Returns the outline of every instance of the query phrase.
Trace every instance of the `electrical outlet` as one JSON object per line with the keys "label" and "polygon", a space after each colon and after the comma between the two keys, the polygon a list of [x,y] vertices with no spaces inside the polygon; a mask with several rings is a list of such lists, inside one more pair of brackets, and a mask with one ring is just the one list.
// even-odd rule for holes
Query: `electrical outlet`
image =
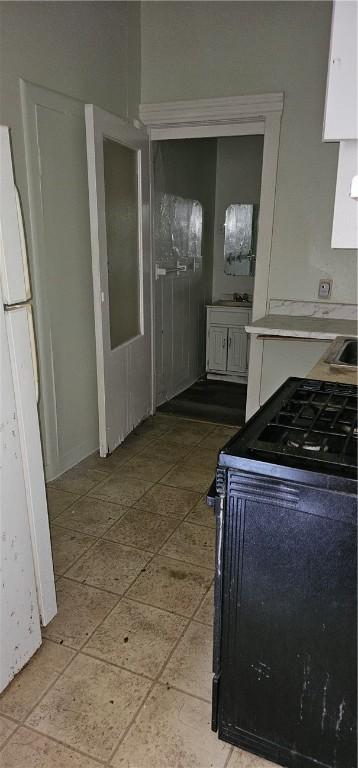
{"label": "electrical outlet", "polygon": [[331,279],[322,279],[319,281],[318,296],[319,298],[326,299],[330,298],[332,289],[333,280]]}

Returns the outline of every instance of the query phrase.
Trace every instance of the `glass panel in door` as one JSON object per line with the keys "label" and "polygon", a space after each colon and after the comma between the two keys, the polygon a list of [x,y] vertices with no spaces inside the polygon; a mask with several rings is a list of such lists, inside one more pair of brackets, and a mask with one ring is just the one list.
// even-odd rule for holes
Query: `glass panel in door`
{"label": "glass panel in door", "polygon": [[111,350],[141,334],[140,279],[140,261],[138,207],[138,181],[137,164],[139,160],[138,152],[112,139],[104,137],[103,144],[105,199],[105,211],[107,246],[110,334]]}

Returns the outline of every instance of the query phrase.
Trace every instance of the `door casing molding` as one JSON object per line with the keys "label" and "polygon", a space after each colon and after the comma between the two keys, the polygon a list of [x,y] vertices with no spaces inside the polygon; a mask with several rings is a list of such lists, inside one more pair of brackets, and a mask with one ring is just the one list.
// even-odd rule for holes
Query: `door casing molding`
{"label": "door casing molding", "polygon": [[[207,99],[141,104],[139,110],[140,120],[148,129],[151,140],[215,137],[225,136],[263,134],[264,141],[256,267],[252,321],[267,314],[269,301],[269,282],[279,146],[281,121],[284,102],[284,93],[275,93]],[[263,351],[263,342],[254,336],[251,340],[246,411],[247,419],[259,408]],[[154,306],[152,306],[152,327],[154,328]],[[151,176],[151,188],[154,180]]]}
{"label": "door casing molding", "polygon": [[190,124],[195,125],[212,122],[221,124],[225,121],[231,123],[237,120],[263,118],[270,114],[279,112],[281,115],[283,108],[283,92],[257,95],[248,95],[184,101],[165,102],[141,104],[139,108],[139,113],[141,121],[152,128],[157,127],[171,126],[175,127],[179,125]]}

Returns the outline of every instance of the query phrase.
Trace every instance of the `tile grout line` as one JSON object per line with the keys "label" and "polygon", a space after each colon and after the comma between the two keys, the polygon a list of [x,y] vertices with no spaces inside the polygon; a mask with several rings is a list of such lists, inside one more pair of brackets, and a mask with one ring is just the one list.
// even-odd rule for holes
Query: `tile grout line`
{"label": "tile grout line", "polygon": [[[152,680],[152,684],[149,688],[147,693],[143,700],[135,712],[133,717],[121,737],[109,759],[108,764],[112,761],[115,754],[120,745],[129,731],[140,711],[157,682],[160,683],[159,678],[163,673],[166,666],[169,662],[178,645],[188,628],[196,613],[200,608],[212,586],[212,582],[211,582],[202,599],[189,617],[180,616],[186,620],[186,622],[182,631],[172,649],[172,650],[160,669],[156,678]],[[127,593],[131,588],[140,575],[139,573],[133,581],[115,603],[97,626],[93,630],[80,648],[76,650],[74,654],[69,663],[56,678],[44,694],[44,696],[48,694],[50,690],[57,682],[60,676],[65,672],[67,668],[77,657],[81,653],[84,655],[90,656],[90,654],[85,650],[87,645],[94,634],[101,626],[109,616],[112,611],[117,607],[121,600],[127,597],[129,600],[133,599],[127,596]],[[37,703],[28,714],[26,719],[28,719],[34,710],[40,703],[43,697],[41,697]],[[145,567],[147,567],[158,553],[154,553],[148,562]],[[173,532],[173,533],[178,529],[182,522],[181,518]],[[97,658],[103,663],[110,663],[103,659]],[[119,668],[119,665],[113,664],[114,667]],[[144,605],[151,605],[147,603],[140,603]],[[172,612],[170,612],[174,615],[179,615]],[[158,606],[150,606],[154,608]]]}
{"label": "tile grout line", "polygon": [[[70,576],[69,572],[74,565],[83,557],[85,556],[94,548],[95,544],[102,540],[107,541],[103,536],[94,537],[93,543],[82,553],[76,558],[72,562],[68,567],[62,574],[58,574],[59,578],[65,578],[75,583],[80,584],[84,584],[89,587],[98,590],[102,591],[108,594],[117,596],[119,594],[112,591],[107,590],[103,587],[99,587],[91,584],[87,584],[87,582],[78,580]],[[133,545],[124,544],[121,542],[113,542],[113,540],[108,540],[115,544],[119,544],[121,546],[127,546],[135,551],[139,551],[151,555],[151,557],[146,564],[146,568],[156,556],[164,556],[181,563],[185,563],[187,565],[192,565],[195,567],[200,567],[211,572],[212,569],[209,569],[204,566],[199,566],[194,563],[189,563],[178,558],[174,558],[159,551],[153,553],[148,550],[143,550],[138,548]],[[180,526],[192,512],[196,505],[200,500],[194,503],[189,509],[184,518],[177,519],[177,524],[174,528],[169,535],[168,539],[164,542],[162,546],[166,543],[171,536],[173,536]],[[124,593],[119,596],[119,600],[125,596],[128,590],[132,587],[142,571],[135,577],[135,578]],[[112,527],[123,518],[119,518],[119,520],[114,522],[111,526],[105,533],[108,534]],[[64,526],[60,526],[64,530],[71,530],[64,527]],[[128,507],[128,511],[134,508],[134,506]],[[125,511],[122,517],[123,517],[128,513]],[[180,615],[173,612],[169,612],[175,615]],[[84,494],[83,499],[88,494]],[[140,602],[142,601],[136,600],[134,602]],[[198,528],[205,526],[197,526]],[[88,496],[89,499],[93,497]],[[157,607],[156,605],[151,607]],[[65,647],[71,647],[70,645]],[[88,534],[83,534],[84,535],[90,535]],[[161,517],[166,517],[162,515]],[[88,641],[86,639],[85,643]],[[118,600],[116,604],[118,604]]]}
{"label": "tile grout line", "polygon": [[[187,619],[182,631],[168,656],[162,666],[144,698],[121,737],[110,758],[109,757],[108,765],[112,764],[115,755],[123,742],[148,699],[156,684],[159,683],[159,679],[173,655],[178,645],[182,639],[197,611],[199,611],[211,588],[212,582],[203,597],[202,600],[192,613],[190,617],[181,617]],[[190,513],[197,504],[194,504],[188,511],[184,518],[179,520],[171,535],[175,533],[183,521]],[[129,590],[134,584],[138,577],[136,578],[128,589],[122,596],[122,599],[126,597]],[[156,555],[153,556],[146,567],[150,565]],[[90,638],[89,637],[83,648],[84,650]],[[182,462],[181,458],[174,466],[175,466],[180,462]],[[159,484],[159,480],[154,484]],[[144,605],[148,605],[148,603],[143,603]],[[129,597],[126,599],[133,599]],[[97,629],[102,625],[100,624]],[[115,605],[112,610],[116,607]]]}
{"label": "tile grout line", "polygon": [[[139,547],[132,544],[125,544],[124,541],[118,541],[106,538],[112,528],[120,522],[130,510],[135,509],[135,506],[129,507],[118,520],[114,521],[104,534],[97,536],[83,532],[76,531],[72,529],[60,525],[61,530],[70,531],[79,535],[92,537],[94,539],[87,549],[75,558],[67,568],[61,573],[56,573],[57,577],[61,578],[65,577],[77,583],[85,584],[96,589],[101,589],[107,593],[112,594],[119,594],[107,589],[103,587],[98,587],[89,583],[74,578],[68,575],[69,571],[76,565],[80,559],[87,556],[92,550],[98,542],[102,541],[125,547],[151,556],[146,565],[149,565],[155,556],[168,557],[179,562],[198,567],[210,572],[214,569],[173,556],[161,551],[165,545],[191,513],[197,504],[201,499],[194,503],[183,518],[169,518],[178,521],[176,525],[161,544],[159,549],[154,552]],[[211,526],[200,525],[193,523],[194,526],[199,529],[204,528],[209,530],[213,530]],[[166,520],[166,516],[157,514],[157,516]],[[159,482],[154,484],[159,486]],[[93,497],[88,496],[89,500]]]}
{"label": "tile grout line", "polygon": [[[112,607],[110,608],[101,621],[93,630],[86,639],[79,649],[74,649],[69,646],[64,646],[74,651],[74,654],[68,663],[56,677],[44,692],[27,714],[22,723],[26,723],[26,722],[33,712],[40,704],[45,696],[49,693],[51,689],[58,681],[62,674],[66,671],[68,667],[77,657],[83,650],[93,635],[100,627],[109,616],[110,613],[117,607],[119,603],[126,595],[140,574],[138,574],[122,595],[118,596],[118,599]],[[146,565],[146,568],[152,561],[157,553],[154,553]],[[174,530],[177,529],[182,521],[178,519],[178,524]],[[44,638],[51,642],[57,642],[50,639]],[[91,587],[100,591],[101,588]],[[115,595],[112,592],[108,594]],[[75,583],[81,583],[80,581]],[[151,685],[150,691],[152,689]],[[40,731],[35,731],[39,733]]]}
{"label": "tile grout line", "polygon": [[[132,510],[140,512],[145,511],[141,507],[137,506],[137,502],[143,499],[143,495],[131,506],[129,506],[112,501],[110,502],[103,499],[98,499],[89,495],[90,491],[85,494],[72,503],[74,504],[86,498],[90,500],[101,501],[105,504],[112,504],[123,509],[122,514],[110,524],[108,528],[101,534],[91,533],[85,530],[71,527],[68,523],[65,524],[59,519],[64,512],[68,512],[72,504],[62,510],[51,522],[51,527],[54,525],[77,534],[91,537],[97,540],[101,540],[110,541],[147,552],[150,551],[128,543],[123,540],[109,539],[107,537],[114,527],[120,523],[127,514]],[[205,528],[214,529],[215,526],[189,519],[196,506],[202,501],[205,495],[200,492],[196,492],[202,496],[191,505],[183,518],[176,515],[170,515],[161,513],[157,511],[148,510],[148,513],[161,519],[170,521],[179,520],[188,524],[201,528]],[[153,485],[161,485],[160,480]],[[169,537],[177,530],[173,529]],[[187,489],[177,488],[178,491]],[[167,543],[167,538],[162,544]],[[175,486],[165,486],[171,488]],[[143,494],[145,496],[148,491]]]}
{"label": "tile grout line", "polygon": [[31,725],[26,723],[26,721],[19,725],[19,729],[21,727],[28,729],[32,733],[37,736],[42,736],[48,740],[60,745],[73,752],[83,757],[91,759],[94,763],[103,766],[108,766],[108,761],[94,756],[79,749],[59,739],[55,736],[50,736],[44,732],[38,730]]}
{"label": "tile grout line", "polygon": [[[77,528],[71,527],[68,523],[64,524],[57,518],[52,521],[51,525],[56,525],[62,529],[67,530],[80,535],[92,537],[98,539],[110,540],[116,543],[124,544],[125,546],[139,548],[124,541],[125,540],[106,539],[107,535],[112,529],[116,525],[132,510],[139,512],[144,512],[145,510],[135,504],[131,507],[124,507],[122,515],[112,522],[106,530],[99,535],[94,533],[89,533],[88,531]],[[189,510],[184,517],[180,517],[177,515],[168,515],[156,511],[148,510],[148,513],[163,520],[173,521],[178,520],[202,528],[202,527],[212,529],[214,526],[203,523],[199,523],[195,520],[189,520],[187,519],[193,511],[195,507],[202,499],[199,499]],[[95,497],[87,496],[90,500],[92,499],[106,503],[114,503],[112,502],[106,502],[101,499],[95,499]],[[66,508],[60,514],[60,516],[70,509]],[[116,506],[123,506],[125,505],[116,504]],[[87,498],[85,496],[81,498]]]}
{"label": "tile grout line", "polygon": [[[57,517],[52,524],[57,525],[63,530],[67,530],[80,535],[85,536],[93,537],[94,541],[77,557],[70,564],[62,573],[56,573],[56,576],[63,577],[67,575],[69,571],[81,558],[86,556],[95,546],[100,541],[108,541],[111,543],[118,544],[144,553],[153,555],[152,551],[141,548],[132,544],[125,543],[124,541],[118,541],[107,538],[109,533],[132,509],[136,509],[135,501],[132,506],[128,506],[120,517],[112,523],[108,529],[101,535],[90,534],[83,531],[78,531],[56,522]],[[186,521],[190,526],[191,524],[199,528],[207,528],[212,530],[212,526],[206,526],[205,524],[199,525],[195,523],[188,522],[187,519],[195,507],[201,500],[200,498],[198,501],[193,503],[193,504],[183,518],[178,519],[179,525],[176,525],[161,544],[160,549],[153,553],[155,555],[170,556],[161,551],[175,533],[182,522]],[[86,497],[90,499],[94,498],[88,493],[80,497],[82,501]],[[190,565],[204,568],[206,570],[211,570],[204,566],[189,562]],[[165,519],[169,516],[160,515],[157,513],[150,513],[153,514],[157,514],[158,517]],[[188,561],[184,561],[179,558],[172,557],[172,559],[188,563]],[[71,580],[80,583],[88,583],[85,581],[79,581],[73,578]],[[156,481],[152,487],[159,485],[161,481]],[[69,509],[69,507],[61,511],[60,515]],[[102,590],[114,594],[118,594],[112,592],[109,590]],[[139,497],[138,501],[144,496],[147,491],[145,491],[143,496]],[[173,515],[173,520],[177,519]],[[88,584],[88,586],[93,586],[95,585]],[[122,505],[118,504],[118,506],[126,506]],[[97,587],[96,588],[101,589],[101,587]],[[152,557],[148,564],[153,558]]]}
{"label": "tile grout line", "polygon": [[[178,637],[170,653],[163,664],[144,698],[124,732],[108,761],[108,766],[112,766],[114,758],[132,727],[139,716],[154,688],[156,684],[161,684],[159,679],[166,667],[187,630],[196,613],[200,608],[212,586],[212,582],[202,599],[202,600],[192,613],[186,622],[181,633]],[[171,534],[173,535],[183,521],[196,505],[194,504],[185,517],[180,520],[180,521]],[[148,566],[152,561],[154,557],[148,562]],[[136,580],[135,580],[131,586],[133,586]],[[178,461],[174,466],[179,463]],[[163,686],[166,685],[162,683]]]}
{"label": "tile grout line", "polygon": [[[141,711],[144,707],[156,684],[160,684],[160,678],[175,652],[180,642],[184,636],[199,607],[198,605],[188,619],[182,631],[168,656],[153,681],[146,695],[128,726],[119,741],[108,762],[112,764],[114,758],[119,749],[136,720],[139,716]],[[211,584],[203,599],[204,600],[211,587]],[[161,684],[166,687],[165,683]],[[194,696],[193,698],[199,698]]]}
{"label": "tile grout line", "polygon": [[[85,652],[86,645],[90,640],[93,635],[101,626],[111,613],[118,605],[121,600],[126,597],[128,592],[134,584],[141,574],[138,574],[133,581],[118,599],[112,607],[108,611],[100,622],[93,630],[86,639],[83,645],[77,650],[65,645],[64,647],[74,651],[74,654],[69,661],[57,675],[34,705],[28,712],[24,719],[20,721],[17,721],[17,727],[9,736],[4,743],[7,744],[9,740],[16,733],[20,727],[26,727],[28,728],[38,735],[42,732],[30,727],[26,722],[35,709],[39,706],[43,699],[56,684],[61,676],[63,675],[70,665],[77,657],[81,653],[88,656],[91,655]],[[128,726],[124,732],[113,752],[108,760],[104,761],[97,758],[91,758],[103,765],[109,765],[131,727],[139,714],[139,713],[147,700],[156,683],[163,685],[166,685],[159,680],[159,676],[162,675],[166,667],[189,626],[192,620],[195,620],[195,615],[201,608],[213,584],[211,583],[201,601],[195,608],[190,617],[181,617],[186,619],[186,623],[182,631],[173,647],[171,652],[160,669],[157,676],[153,681],[146,695],[136,711]],[[55,525],[57,519],[62,513],[66,511],[74,504],[78,502],[87,496],[87,497],[91,498],[90,493],[108,478],[112,476],[119,468],[123,466],[135,456],[140,455],[141,450],[122,462],[110,473],[104,473],[107,477],[102,478],[96,483],[92,487],[89,491],[79,495],[74,502],[71,503],[59,512],[52,521]],[[88,553],[100,539],[105,540],[103,536],[94,536],[94,541],[86,551],[76,558],[65,572],[59,576],[62,578],[68,578],[66,575],[67,571],[84,555]],[[176,526],[170,534],[168,538],[169,538],[174,534],[181,524],[188,516],[200,500],[194,503],[183,518],[178,518],[178,522]],[[92,757],[87,753],[83,753],[75,748],[50,736],[43,734],[47,738],[51,739],[70,749],[74,749],[77,753],[87,757]],[[148,442],[148,444],[144,446],[143,451],[151,444],[160,439],[170,432],[170,427],[168,430],[164,431],[159,437],[157,436]],[[159,553],[160,552],[155,552],[146,565],[146,568]],[[174,464],[173,468],[179,464],[183,464],[183,456],[179,461]],[[119,520],[114,522],[105,533],[108,533],[111,529],[121,518]],[[186,694],[198,699],[207,702],[205,699],[202,699],[191,694]],[[146,491],[136,500],[139,501],[144,496],[147,491]],[[188,419],[184,419],[178,418],[178,421],[191,421]],[[192,564],[186,561],[179,561],[177,562],[184,562],[187,566]],[[192,445],[189,450],[193,450],[198,446]],[[76,492],[64,490],[63,493],[74,493]],[[128,507],[128,511],[134,507],[135,503]],[[45,638],[48,642],[57,643],[55,641]],[[208,435],[214,430],[216,425],[213,425],[212,431],[210,429]],[[161,480],[153,482],[153,485],[159,484]],[[48,486],[57,490],[62,490],[61,488],[57,488],[53,486]],[[104,659],[97,659],[105,663],[111,663],[104,660]],[[194,490],[192,489],[188,489],[178,488],[178,490]],[[99,587],[91,587],[100,590],[102,589]],[[205,437],[196,444],[205,440]],[[120,668],[119,665],[112,665],[118,668]],[[111,596],[116,593],[110,592]],[[139,673],[130,672],[134,675]],[[66,529],[63,525],[59,527]],[[125,511],[122,516],[128,513]],[[145,605],[150,605],[147,603],[142,603]],[[177,486],[168,486],[172,488]],[[200,490],[197,492],[203,494]],[[82,534],[86,536],[91,534]],[[115,504],[118,502],[110,502]],[[75,582],[78,583],[85,583],[83,582]],[[216,426],[223,426],[219,424]],[[75,466],[77,467],[81,462]],[[134,547],[133,547],[133,549],[139,549]],[[173,615],[180,615],[173,613]],[[132,598],[128,597],[131,601]],[[195,423],[193,420],[191,423]],[[176,559],[168,557],[170,559]]]}
{"label": "tile grout line", "polygon": [[[93,550],[94,544],[93,544],[75,560],[66,572],[62,574],[58,574],[58,580],[65,578],[73,583],[84,585],[88,587],[105,593],[111,595],[122,597],[126,594],[127,590],[132,588],[137,579],[143,571],[143,569],[136,575],[133,581],[127,589],[121,594],[105,588],[105,587],[96,585],[84,580],[78,579],[73,576],[69,575],[68,571],[83,557]],[[145,569],[149,566],[155,557],[164,557],[177,563],[191,567],[201,569],[214,577],[215,573],[215,568],[210,568],[203,566],[163,553],[159,551],[154,553],[147,550],[141,550],[137,548],[128,546],[131,550],[150,555],[149,559],[145,565]],[[121,543],[104,540],[107,543],[113,543],[114,545],[123,546]],[[102,541],[102,539],[98,539],[95,543]],[[159,607],[154,605],[151,607]],[[176,528],[173,533],[178,529]]]}
{"label": "tile grout line", "polygon": [[[81,492],[75,503],[79,501],[88,494],[101,483],[113,475],[118,469],[144,450],[149,446],[166,434],[166,431],[161,433],[160,437],[157,436],[148,442],[143,448],[121,461],[113,470],[109,471],[103,469],[89,468],[84,468],[84,471],[94,471],[101,472],[104,476],[89,489],[82,494]],[[50,489],[58,490],[67,493],[72,493],[76,494],[76,491],[71,491],[59,488],[53,484],[58,481],[68,472],[75,469],[78,469],[82,463],[92,456],[97,454],[97,450],[95,454],[91,454],[67,470],[58,477],[46,484],[46,486]],[[67,506],[59,514],[67,510],[71,505]],[[114,455],[115,451],[109,455]],[[107,458],[103,458],[104,463]],[[120,444],[123,445],[125,440]],[[133,430],[131,434],[136,431]],[[121,447],[119,446],[115,450]]]}
{"label": "tile grout line", "polygon": [[[141,449],[137,452],[120,462],[112,471],[106,471],[99,469],[86,469],[83,471],[96,471],[101,472],[105,476],[99,480],[89,489],[82,493],[81,492],[75,502],[72,502],[73,504],[78,502],[88,495],[91,495],[93,490],[94,490],[117,472],[117,470],[123,467],[127,463],[131,460],[137,456],[140,456],[142,452],[159,440],[167,435],[170,431],[169,427],[168,430],[162,433],[151,440]],[[204,436],[198,443],[192,444],[188,447],[188,454],[187,454],[176,462],[173,465],[172,469],[168,470],[168,472],[164,473],[163,477],[153,482],[153,486],[157,483],[161,483],[164,478],[169,474],[175,466],[185,463],[183,460],[191,452],[196,448],[200,446],[201,442],[204,442],[207,436]],[[47,484],[47,488],[61,491],[65,493],[71,493],[76,494],[76,491],[72,491],[64,489],[59,488],[54,485],[51,485],[51,483],[55,483],[63,477],[63,475]],[[78,468],[82,462],[86,461],[87,457],[80,462],[72,467],[63,474],[74,469]],[[52,522],[55,522],[57,518],[62,512],[67,511],[72,504],[68,504],[56,517]],[[204,491],[195,491],[195,489],[190,488],[182,488],[182,490],[188,490],[193,492],[204,493]],[[120,506],[121,502],[114,502],[109,499],[100,499],[111,503],[116,503]],[[135,501],[139,501],[142,497],[148,491],[146,491]],[[215,428],[215,425],[212,430],[210,430],[208,434],[210,435]],[[137,478],[141,479],[145,480],[145,478]],[[148,483],[152,481],[147,480]],[[169,486],[170,487],[177,487],[175,486]],[[105,458],[102,460],[105,461]]]}
{"label": "tile grout line", "polygon": [[[223,768],[227,768],[227,767],[234,752],[234,747],[231,747],[231,748],[229,751],[227,759],[225,761]],[[226,742],[224,743],[228,743],[228,744],[230,743]]]}
{"label": "tile grout line", "polygon": [[[92,471],[97,471],[101,472],[109,477],[119,468],[138,455],[139,455],[150,446],[163,438],[170,433],[171,429],[169,426],[167,428],[153,438],[148,440],[147,444],[119,463],[111,472],[103,469],[98,469],[94,468]],[[63,475],[72,470],[80,467],[80,465],[93,455],[97,455],[97,450],[94,454],[90,454],[75,465],[67,470],[58,477],[46,484],[49,488],[67,493],[76,493],[76,491],[70,491],[65,489],[57,488],[54,484],[63,477]],[[199,441],[188,446],[188,454],[205,441],[208,436],[218,427],[223,427],[223,425],[219,423],[210,423],[211,428],[205,437],[201,437]],[[177,422],[188,422],[192,424],[198,423],[196,420],[192,420],[179,417],[173,417],[179,421]],[[93,489],[91,489],[83,494],[80,493],[79,498],[75,499],[78,501],[85,495]],[[94,488],[107,478],[103,478],[93,485]],[[115,451],[121,447],[119,446],[109,455],[114,455]],[[84,471],[91,471],[92,468],[84,468]],[[210,422],[201,421],[199,423],[208,424]],[[130,437],[136,431],[135,430],[126,437]],[[186,452],[185,455],[178,461],[182,461],[187,454]],[[60,511],[65,511],[69,508],[67,507]],[[120,445],[124,445],[126,438]],[[141,435],[139,433],[138,438],[140,439]],[[102,461],[106,461],[104,457]],[[180,462],[175,462],[176,464]]]}
{"label": "tile grout line", "polygon": [[[15,721],[10,718],[7,719],[11,719],[11,722],[16,722],[16,726],[12,732],[6,737],[0,748],[0,755],[10,740],[17,732],[21,726],[22,724],[18,722],[20,721]],[[2,716],[6,719],[8,716],[3,715],[3,713],[0,713],[1,715]]]}
{"label": "tile grout line", "polygon": [[[60,578],[66,578],[71,581],[77,583],[84,584],[92,588],[104,591],[106,594],[117,595],[118,593],[113,592],[102,587],[98,587],[90,584],[87,584],[86,581],[80,581],[68,575],[69,570],[83,557],[87,555],[93,548],[97,542],[102,540],[107,541],[103,536],[95,537],[94,543],[90,545],[87,550],[80,555],[74,560],[62,574],[59,574]],[[113,540],[109,540],[113,543],[119,543],[120,545],[127,546],[135,550],[140,551],[147,554],[151,554],[150,558],[146,564],[146,567],[150,565],[154,558],[159,555],[165,556],[178,562],[184,563],[187,565],[194,565],[194,567],[202,567],[206,570],[210,571],[213,569],[208,569],[204,566],[199,566],[196,564],[189,563],[178,558],[171,557],[159,551],[152,553],[147,550],[143,550],[138,548],[133,545],[125,545],[121,542],[113,542]],[[174,529],[171,532],[168,537],[165,541],[162,546],[168,541],[171,536],[173,536],[183,522],[193,510],[197,503],[201,500],[199,498],[199,501],[194,503],[189,509],[184,518],[178,518],[178,522]],[[128,588],[120,595],[116,604],[117,605],[119,600],[126,596],[128,591],[132,587],[142,571],[135,577],[135,578]],[[113,527],[115,525],[128,513],[125,511],[122,516],[119,520],[114,522],[111,526],[104,534],[108,534]],[[80,498],[86,497],[91,498],[89,495],[89,491]],[[130,507],[128,507],[128,511],[131,509],[136,508],[134,504]],[[97,627],[98,629],[107,616],[106,616]],[[89,637],[84,643],[85,646],[89,639]],[[158,482],[152,485],[158,485],[160,481],[156,481]],[[175,615],[179,615],[173,612],[169,612]],[[112,610],[117,606],[114,606],[111,610]],[[142,602],[137,600],[136,602]],[[151,607],[157,607],[156,605]],[[103,482],[102,480],[98,482]],[[204,596],[203,600],[206,598]],[[132,597],[128,599],[133,599]],[[70,647],[69,645],[65,647]],[[65,530],[64,525],[63,528]],[[210,526],[204,526],[209,527]]]}

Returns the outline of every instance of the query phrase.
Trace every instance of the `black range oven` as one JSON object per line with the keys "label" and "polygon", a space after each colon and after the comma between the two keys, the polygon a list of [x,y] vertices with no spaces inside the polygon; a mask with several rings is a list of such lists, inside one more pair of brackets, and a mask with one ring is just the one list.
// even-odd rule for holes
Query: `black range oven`
{"label": "black range oven", "polygon": [[219,453],[215,484],[207,500],[214,506],[217,521],[212,723],[220,738],[288,768],[356,768],[356,628],[357,402],[357,386],[290,378]]}

